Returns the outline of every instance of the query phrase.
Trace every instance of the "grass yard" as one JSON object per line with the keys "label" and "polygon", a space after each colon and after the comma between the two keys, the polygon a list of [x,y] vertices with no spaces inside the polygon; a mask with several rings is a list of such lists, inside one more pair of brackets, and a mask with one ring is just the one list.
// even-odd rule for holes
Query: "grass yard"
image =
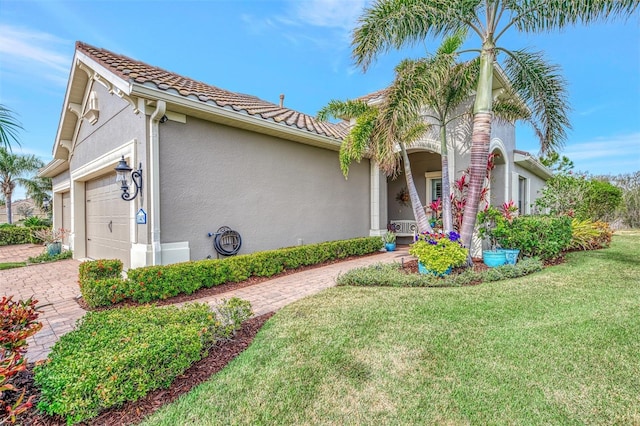
{"label": "grass yard", "polygon": [[145,425],[290,424],[640,424],[640,235],[615,236],[611,249],[568,254],[566,263],[523,278],[458,288],[388,288],[336,287],[279,311],[264,327],[252,345],[223,371],[204,384],[146,420]]}

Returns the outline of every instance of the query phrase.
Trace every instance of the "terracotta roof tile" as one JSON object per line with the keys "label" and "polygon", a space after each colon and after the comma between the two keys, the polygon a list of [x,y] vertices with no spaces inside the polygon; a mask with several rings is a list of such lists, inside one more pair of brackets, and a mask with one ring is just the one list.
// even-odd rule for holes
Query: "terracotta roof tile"
{"label": "terracotta roof tile", "polygon": [[85,54],[124,80],[143,85],[151,84],[163,91],[172,91],[184,97],[191,97],[205,103],[212,102],[219,106],[252,116],[279,123],[283,123],[287,126],[329,137],[334,139],[341,140],[345,137],[348,131],[348,123],[341,123],[319,122],[313,117],[303,113],[262,100],[254,96],[229,91],[184,77],[173,73],[115,53],[80,42],[76,42],[76,49]]}

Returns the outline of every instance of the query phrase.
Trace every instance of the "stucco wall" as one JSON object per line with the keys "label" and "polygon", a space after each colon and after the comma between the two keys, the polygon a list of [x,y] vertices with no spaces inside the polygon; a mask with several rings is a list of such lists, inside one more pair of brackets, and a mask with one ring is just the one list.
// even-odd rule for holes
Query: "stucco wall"
{"label": "stucco wall", "polygon": [[[441,171],[441,158],[439,154],[431,153],[422,151],[409,154],[409,158],[415,185],[422,205],[425,206],[426,194],[426,183],[425,172],[436,171]],[[388,187],[388,220],[414,220],[415,218],[410,204],[405,206],[396,200],[396,197],[402,188],[407,186],[406,182],[406,178],[404,174],[400,174],[396,179],[389,179],[387,183]]]}
{"label": "stucco wall", "polygon": [[70,165],[70,170],[72,171],[132,140],[137,138],[138,148],[138,161],[146,162],[144,155],[145,137],[145,115],[141,113],[136,115],[128,102],[114,95],[108,93],[105,87],[98,83],[93,83],[92,88],[97,94],[99,110],[99,118],[95,125],[85,120],[82,121]]}
{"label": "stucco wall", "polygon": [[70,175],[69,171],[67,170],[57,175],[52,178],[52,184],[55,188],[55,186],[65,182],[69,181]]}
{"label": "stucco wall", "polygon": [[351,167],[349,179],[345,180],[340,171],[337,152],[326,150],[187,117],[187,124],[170,121],[160,125],[161,243],[189,242],[192,260],[216,256],[212,241],[206,234],[226,225],[240,233],[243,240],[242,253],[310,243],[364,236],[368,235],[370,224],[370,168],[367,160]]}

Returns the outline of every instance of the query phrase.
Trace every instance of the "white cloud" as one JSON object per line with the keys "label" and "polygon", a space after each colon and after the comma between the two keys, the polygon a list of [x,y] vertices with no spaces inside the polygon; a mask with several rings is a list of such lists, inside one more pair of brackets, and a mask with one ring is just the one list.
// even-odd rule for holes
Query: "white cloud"
{"label": "white cloud", "polygon": [[599,137],[589,141],[581,142],[569,145],[562,154],[565,155],[574,162],[576,170],[599,174],[617,174],[640,170],[640,132],[630,134],[607,137]]}
{"label": "white cloud", "polygon": [[341,28],[350,31],[356,23],[358,17],[362,14],[363,10],[367,3],[367,0],[309,0],[305,1],[293,0],[291,3],[291,9],[294,19],[302,24],[320,27]]}
{"label": "white cloud", "polygon": [[35,73],[56,83],[62,85],[66,84],[69,69],[70,59],[68,55],[61,52],[62,49],[68,49],[68,42],[45,32],[12,26],[0,23],[0,55],[2,55],[2,70],[14,73]]}

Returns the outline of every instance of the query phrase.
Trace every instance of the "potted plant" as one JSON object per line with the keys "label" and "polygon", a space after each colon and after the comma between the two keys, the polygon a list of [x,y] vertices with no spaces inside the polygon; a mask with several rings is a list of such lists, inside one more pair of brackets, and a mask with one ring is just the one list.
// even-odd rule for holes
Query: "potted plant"
{"label": "potted plant", "polygon": [[385,245],[385,249],[388,251],[395,251],[396,249],[396,236],[395,232],[388,230],[383,236],[383,241]]}
{"label": "potted plant", "polygon": [[518,215],[518,208],[511,199],[509,202],[503,203],[501,210],[503,220],[498,223],[493,232],[497,244],[500,245],[505,253],[507,264],[516,264],[520,251],[521,250],[517,247],[521,239],[519,236],[519,231],[517,227],[512,226],[514,220]]}
{"label": "potted plant", "polygon": [[488,249],[483,248],[483,262],[490,267],[494,267],[502,265],[506,263],[506,253],[498,242],[497,231],[504,228],[505,220],[502,213],[496,207],[488,206],[485,210],[479,213],[477,219],[479,237],[486,242]]}
{"label": "potted plant", "polygon": [[453,232],[447,233],[423,233],[416,236],[416,240],[410,247],[409,253],[417,258],[420,273],[427,274],[429,273],[438,276],[442,276],[450,273],[453,268],[464,265],[468,256],[468,250],[461,245],[459,233]]}
{"label": "potted plant", "polygon": [[37,239],[41,240],[46,247],[47,253],[51,256],[57,255],[61,253],[62,240],[69,232],[68,230],[61,228],[57,229],[49,228],[34,230],[34,234]]}

